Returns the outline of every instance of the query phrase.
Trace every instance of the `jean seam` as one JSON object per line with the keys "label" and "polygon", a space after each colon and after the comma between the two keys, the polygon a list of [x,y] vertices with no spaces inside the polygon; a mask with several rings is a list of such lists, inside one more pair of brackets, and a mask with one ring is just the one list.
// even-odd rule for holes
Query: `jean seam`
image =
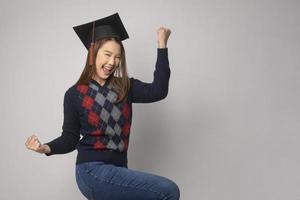
{"label": "jean seam", "polygon": [[149,192],[149,191],[155,193],[160,196],[161,196],[162,199],[164,199],[167,195],[159,191],[154,190],[150,189],[146,189],[141,187],[136,187],[124,184],[114,183],[116,182],[106,180],[106,179],[99,177],[92,173],[88,173],[96,179],[102,181],[103,181],[110,184],[124,187],[136,189]]}

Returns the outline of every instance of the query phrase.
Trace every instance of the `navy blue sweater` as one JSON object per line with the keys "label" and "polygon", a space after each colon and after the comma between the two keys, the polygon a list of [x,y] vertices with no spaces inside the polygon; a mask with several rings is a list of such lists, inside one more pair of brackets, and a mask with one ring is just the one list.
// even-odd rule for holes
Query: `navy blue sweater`
{"label": "navy blue sweater", "polygon": [[132,103],[148,103],[158,101],[166,97],[168,92],[168,88],[170,73],[167,48],[157,48],[157,59],[154,74],[154,78],[152,83],[146,83],[134,78],[130,78],[130,88],[128,94],[127,100],[119,103],[114,103],[117,99],[117,94],[107,82],[102,86],[93,79],[88,85],[74,85],[67,90],[64,96],[64,119],[62,128],[63,130],[61,136],[45,144],[50,145],[51,153],[45,155],[49,156],[55,154],[64,154],[77,149],[78,153],[77,155],[76,164],[93,161],[103,161],[104,163],[127,167],[127,153],[129,141],[132,113]]}

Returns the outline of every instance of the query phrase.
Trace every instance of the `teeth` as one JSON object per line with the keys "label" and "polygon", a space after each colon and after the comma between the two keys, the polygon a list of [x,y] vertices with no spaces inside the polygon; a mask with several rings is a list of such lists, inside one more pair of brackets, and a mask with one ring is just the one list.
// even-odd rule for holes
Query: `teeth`
{"label": "teeth", "polygon": [[103,68],[105,73],[109,74],[110,73],[112,69],[104,66]]}

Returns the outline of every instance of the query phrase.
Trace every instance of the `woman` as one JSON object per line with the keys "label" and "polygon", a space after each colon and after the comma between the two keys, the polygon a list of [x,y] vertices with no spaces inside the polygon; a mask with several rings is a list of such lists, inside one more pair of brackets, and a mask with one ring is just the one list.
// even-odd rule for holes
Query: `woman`
{"label": "woman", "polygon": [[132,103],[148,103],[158,101],[167,96],[170,71],[168,57],[167,41],[171,32],[168,28],[160,27],[157,32],[157,60],[155,68],[154,79],[152,83],[145,83],[137,79],[127,77],[127,72],[124,47],[121,41],[129,38],[117,12],[116,14],[85,24],[73,28],[85,46],[89,50],[86,65],[78,81],[66,91],[64,98],[64,114],[63,131],[61,136],[48,143],[41,144],[35,135],[30,136],[25,144],[28,149],[47,155],[62,154],[70,152],[77,148],[76,171],[76,181],[81,192],[87,199],[128,200],[138,199],[143,200],[152,200],[156,199],[173,200],[179,199],[180,194],[178,186],[171,180],[161,176],[134,170],[128,169],[127,164],[127,155],[132,115]]}

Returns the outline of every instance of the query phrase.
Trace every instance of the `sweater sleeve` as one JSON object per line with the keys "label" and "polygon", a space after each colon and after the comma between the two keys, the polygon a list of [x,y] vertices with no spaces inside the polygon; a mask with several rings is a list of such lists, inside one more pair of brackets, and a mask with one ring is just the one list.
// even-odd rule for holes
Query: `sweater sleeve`
{"label": "sweater sleeve", "polygon": [[80,138],[80,126],[79,115],[74,105],[74,103],[72,99],[73,97],[71,92],[71,88],[65,93],[64,97],[64,101],[63,105],[64,109],[64,119],[62,128],[63,130],[60,136],[50,142],[46,143],[44,144],[46,144],[50,147],[51,151],[50,153],[45,153],[45,155],[49,156],[55,154],[63,154],[68,153],[76,149],[76,144],[77,144]]}
{"label": "sweater sleeve", "polygon": [[168,88],[170,75],[170,72],[168,56],[168,48],[157,48],[157,60],[156,62],[154,74],[154,78],[152,83],[146,83],[134,78],[130,78],[130,82],[131,86],[130,93],[132,100],[133,103],[149,103],[158,101],[163,99],[167,96],[168,92]]}

